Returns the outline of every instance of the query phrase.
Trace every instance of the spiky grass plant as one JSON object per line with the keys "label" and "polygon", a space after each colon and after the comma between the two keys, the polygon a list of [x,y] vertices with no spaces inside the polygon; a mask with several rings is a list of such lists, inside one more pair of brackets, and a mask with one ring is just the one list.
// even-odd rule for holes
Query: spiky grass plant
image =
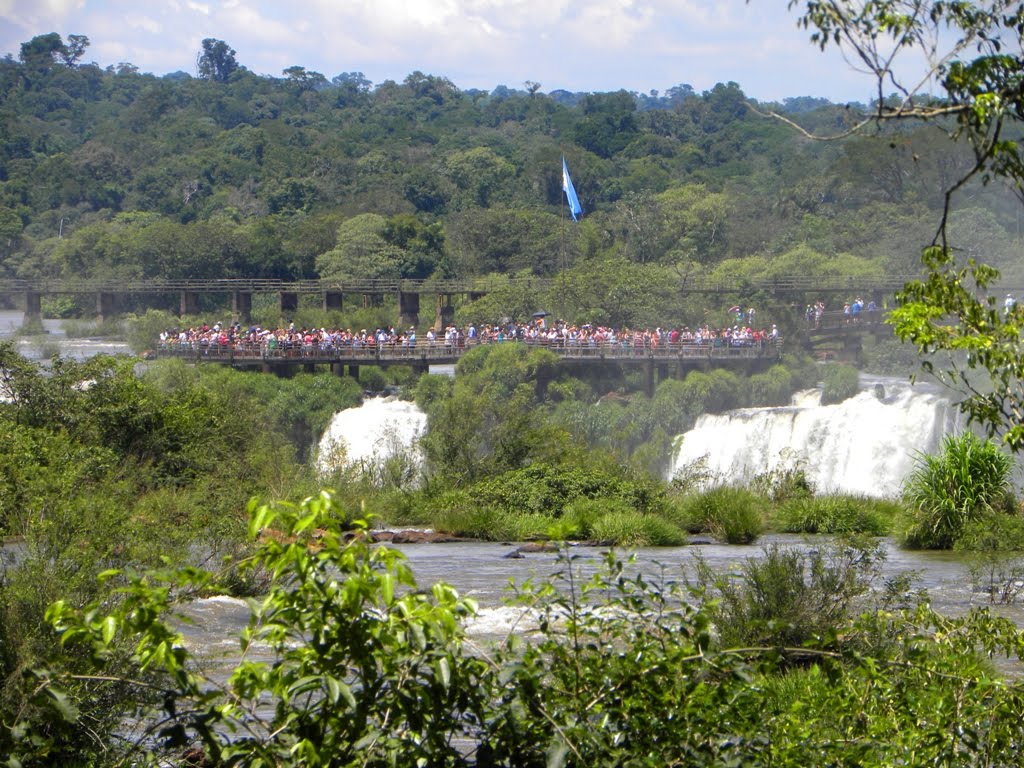
{"label": "spiky grass plant", "polygon": [[992,440],[982,440],[969,431],[945,437],[938,454],[921,454],[915,467],[904,484],[903,499],[910,515],[910,523],[904,536],[904,542],[908,547],[930,549],[948,549],[954,546],[968,523],[975,521],[988,512],[1013,508],[1010,482],[1013,462]]}

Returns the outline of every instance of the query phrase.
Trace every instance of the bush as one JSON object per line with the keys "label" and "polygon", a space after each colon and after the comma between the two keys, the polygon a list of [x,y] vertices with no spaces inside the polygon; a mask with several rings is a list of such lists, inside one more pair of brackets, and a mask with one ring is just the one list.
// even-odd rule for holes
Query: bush
{"label": "bush", "polygon": [[904,542],[907,547],[930,549],[948,549],[953,547],[961,536],[967,524],[977,520],[990,511],[1007,511],[1015,507],[1010,485],[1013,461],[990,440],[983,440],[970,432],[945,437],[939,454],[922,454],[905,483],[903,497],[910,514],[910,523],[904,535]]}
{"label": "bush", "polygon": [[783,532],[815,534],[840,534],[861,533],[877,536],[883,536],[889,533],[900,512],[899,504],[865,497],[842,495],[829,495],[820,497],[798,496],[789,499],[778,507],[774,516],[774,527]]}
{"label": "bush", "polygon": [[826,367],[823,383],[823,388],[821,400],[822,405],[835,404],[854,396],[860,391],[859,374],[855,367],[842,364],[831,364]]}
{"label": "bush", "polygon": [[723,646],[778,645],[795,647],[813,639],[826,637],[851,617],[855,601],[867,593],[877,574],[882,552],[879,544],[839,543],[807,551],[773,545],[765,549],[762,558],[747,558],[742,565],[739,578],[714,573],[703,560],[698,559],[696,578],[706,595],[718,599],[715,623]]}
{"label": "bush", "polygon": [[685,532],[672,522],[660,516],[638,511],[621,499],[578,499],[566,508],[561,520],[576,531],[574,537],[591,540],[602,545],[638,547],[655,546],[678,546],[686,543],[687,539]]}
{"label": "bush", "polygon": [[763,530],[763,521],[761,511],[763,500],[747,489],[722,485],[703,492],[683,497],[677,502],[675,515],[680,525],[691,533],[707,533],[730,544],[749,544],[756,540]]}
{"label": "bush", "polygon": [[682,530],[669,521],[655,515],[631,511],[626,513],[616,512],[603,515],[594,522],[592,529],[592,538],[601,544],[629,547],[679,546],[687,543],[687,536]]}
{"label": "bush", "polygon": [[1024,591],[1024,517],[998,512],[983,513],[977,520],[966,523],[955,548],[967,553],[972,584],[975,591],[985,593],[991,603],[1008,604],[1015,603]]}

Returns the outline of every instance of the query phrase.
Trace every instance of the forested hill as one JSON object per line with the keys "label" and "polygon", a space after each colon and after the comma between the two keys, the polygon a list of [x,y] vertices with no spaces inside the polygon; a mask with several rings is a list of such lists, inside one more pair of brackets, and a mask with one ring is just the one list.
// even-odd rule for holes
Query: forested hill
{"label": "forested hill", "polygon": [[[818,143],[752,109],[739,84],[728,82],[701,94],[682,84],[665,94],[542,92],[540,84],[464,92],[444,77],[414,72],[402,81],[371,84],[357,72],[332,78],[294,66],[277,78],[251,74],[222,41],[206,40],[199,57],[199,76],[142,74],[130,63],[104,69],[84,62],[87,38],[38,35],[0,63],[0,277],[76,276],[119,277],[459,277],[497,272],[548,275],[566,267],[596,274],[636,263],[682,275],[699,271],[730,275],[909,272],[935,231],[945,190],[971,160],[934,128],[905,126],[899,134]],[[1006,190],[993,185],[959,194],[953,228],[962,246],[1004,265],[1019,248],[1020,228],[1016,202]],[[816,132],[836,132],[851,124],[858,109],[815,100],[795,98],[777,106]],[[567,162],[584,211],[579,223],[569,221],[562,203],[562,156]]]}

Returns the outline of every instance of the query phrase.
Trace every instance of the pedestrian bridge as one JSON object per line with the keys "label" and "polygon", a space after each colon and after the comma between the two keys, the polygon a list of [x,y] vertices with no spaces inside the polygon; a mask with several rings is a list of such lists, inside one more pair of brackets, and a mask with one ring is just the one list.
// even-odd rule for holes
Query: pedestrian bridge
{"label": "pedestrian bridge", "polygon": [[437,343],[350,345],[296,344],[273,347],[265,342],[209,343],[168,341],[151,354],[158,358],[179,358],[195,364],[211,363],[286,375],[298,370],[316,371],[318,366],[326,366],[337,375],[349,375],[358,379],[359,367],[365,365],[386,367],[398,365],[409,366],[420,372],[428,372],[431,366],[453,364],[479,346],[515,345],[549,350],[569,366],[587,367],[616,365],[637,368],[644,372],[647,391],[652,394],[656,382],[671,376],[682,378],[688,370],[721,367],[757,370],[777,362],[783,350],[782,338],[728,343],[723,341],[683,342],[636,346],[630,343],[547,343],[513,340],[456,344]]}

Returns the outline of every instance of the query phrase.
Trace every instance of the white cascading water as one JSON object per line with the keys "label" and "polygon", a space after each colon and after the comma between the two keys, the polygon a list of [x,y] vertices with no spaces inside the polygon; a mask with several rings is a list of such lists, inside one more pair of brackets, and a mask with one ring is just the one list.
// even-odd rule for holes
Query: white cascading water
{"label": "white cascading water", "polygon": [[797,394],[789,407],[740,409],[722,414],[701,416],[692,430],[680,436],[669,476],[702,459],[714,480],[743,483],[764,472],[801,465],[818,493],[837,492],[883,498],[897,498],[903,483],[921,453],[935,452],[944,436],[957,427],[956,407],[933,386],[914,385],[900,379],[861,377],[862,392],[844,402],[827,406],[820,405],[820,390],[810,390]]}
{"label": "white cascading water", "polygon": [[420,458],[416,445],[426,428],[426,415],[413,403],[393,397],[380,398],[367,398],[361,406],[336,413],[320,441],[317,462],[319,472],[323,475],[343,466],[378,464],[390,456],[409,451],[413,460],[419,465]]}

